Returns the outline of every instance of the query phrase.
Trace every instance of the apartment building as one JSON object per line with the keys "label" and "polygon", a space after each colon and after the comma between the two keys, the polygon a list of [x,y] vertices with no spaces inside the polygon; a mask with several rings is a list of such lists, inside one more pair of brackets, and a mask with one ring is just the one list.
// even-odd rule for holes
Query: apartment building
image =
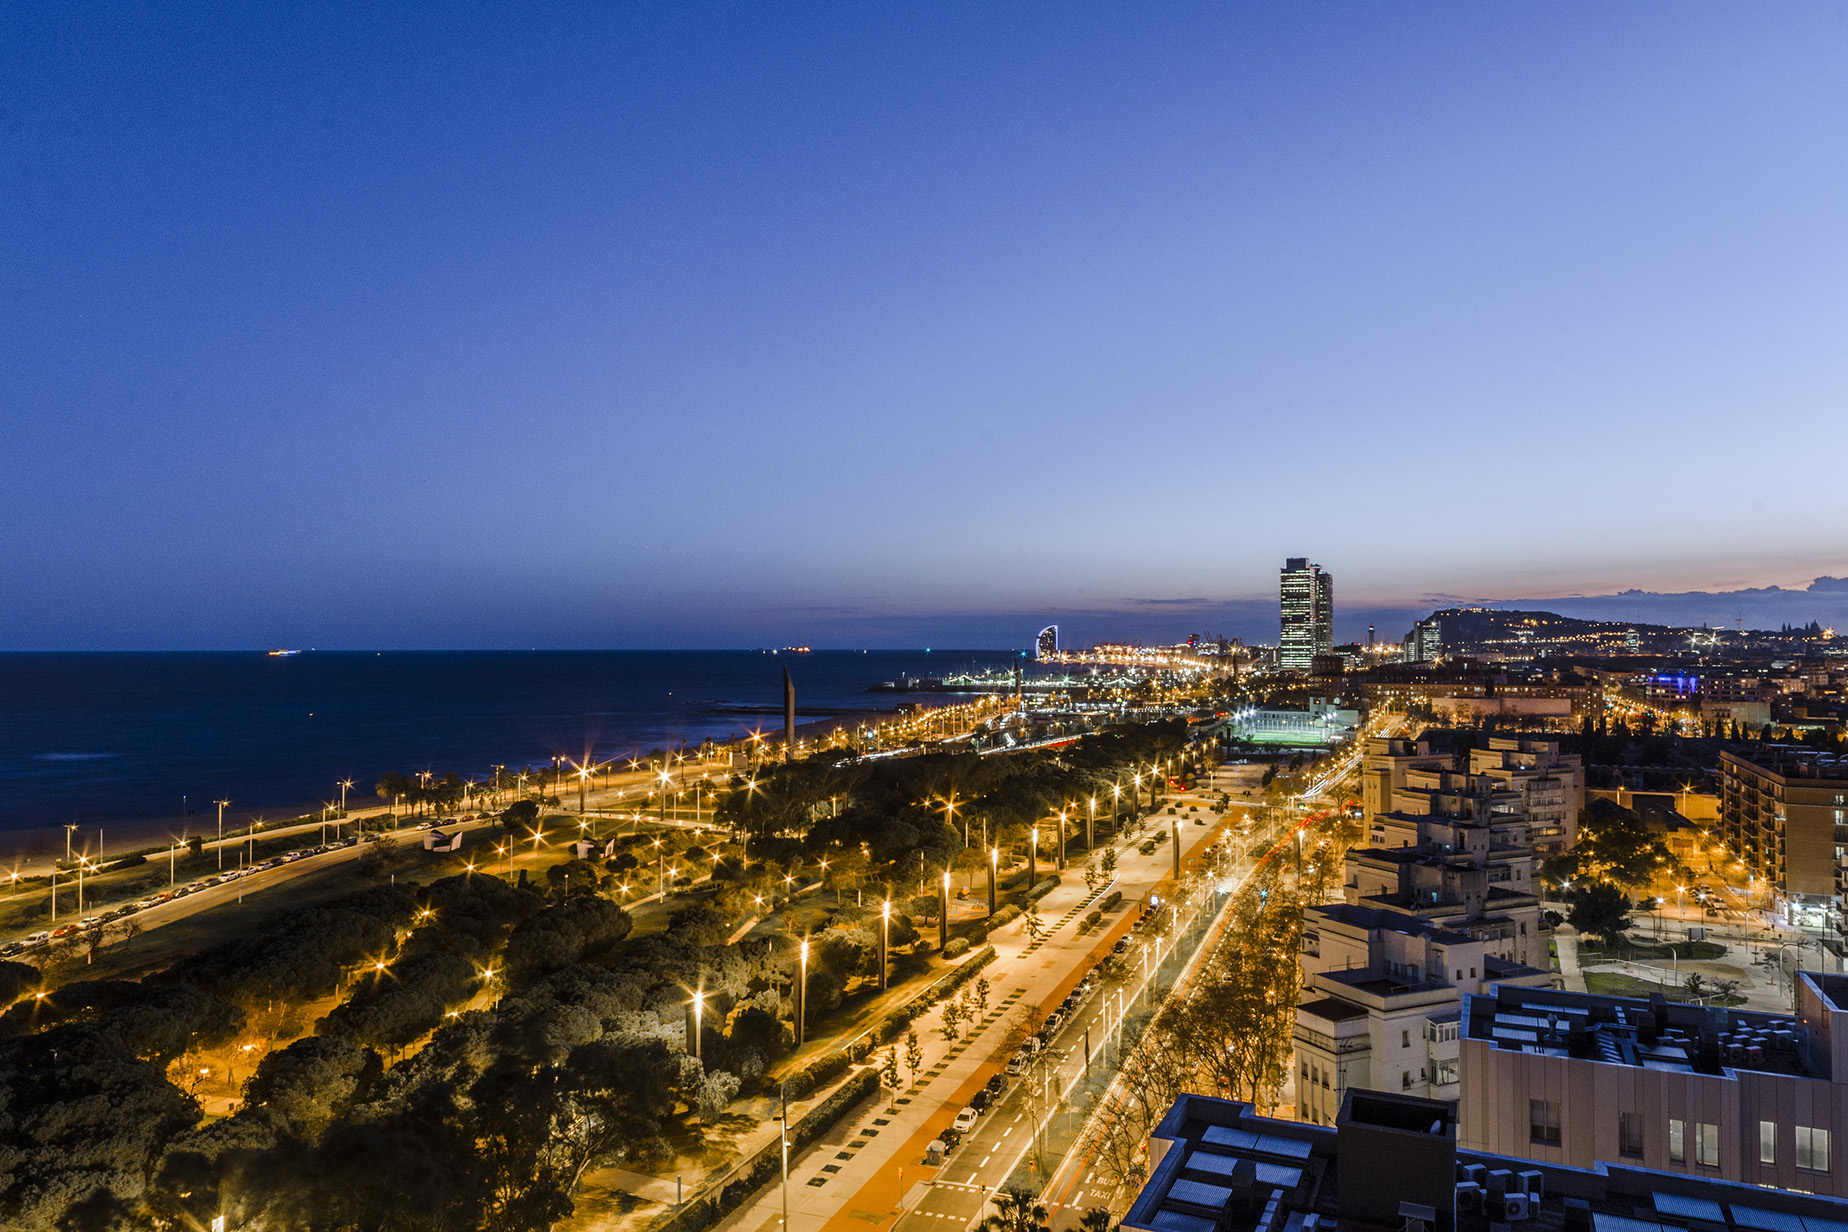
{"label": "apartment building", "polygon": [[1843,859],[1848,850],[1848,767],[1833,755],[1795,746],[1767,744],[1754,749],[1749,755],[1728,751],[1720,753],[1721,805],[1718,835],[1755,876],[1767,879],[1787,920],[1800,926],[1818,928],[1840,923],[1840,905],[1844,887]]}
{"label": "apartment building", "polygon": [[[1848,977],[1803,972],[1797,979],[1797,1011],[1788,1016],[1505,985],[1461,998],[1459,1143],[1466,1147],[1582,1169],[1604,1159],[1665,1173],[1848,1197],[1848,1164],[1835,1149],[1848,1122]],[[1834,1071],[1833,1056],[1844,1057],[1843,1073]]]}
{"label": "apartment building", "polygon": [[1460,1141],[1454,1106],[1444,1101],[1354,1089],[1328,1126],[1257,1117],[1249,1104],[1203,1095],[1184,1095],[1171,1106],[1151,1135],[1147,1178],[1121,1221],[1125,1232],[1513,1232],[1529,1227],[1555,1232],[1848,1232],[1848,1203],[1824,1195],[1762,1188],[1713,1176],[1656,1172],[1616,1159],[1575,1166],[1473,1150]]}
{"label": "apartment building", "polygon": [[1330,1125],[1349,1088],[1391,1091],[1444,1099],[1457,1098],[1460,997],[1497,981],[1549,984],[1550,973],[1497,957],[1483,939],[1401,913],[1343,903],[1307,909],[1301,961],[1305,983],[1293,1033],[1299,1119]]}
{"label": "apartment building", "polygon": [[1522,842],[1546,855],[1568,849],[1576,840],[1576,821],[1585,799],[1585,778],[1581,755],[1562,753],[1558,742],[1529,736],[1490,736],[1487,749],[1470,749],[1466,759],[1436,747],[1429,739],[1371,738],[1362,753],[1361,767],[1363,816],[1370,824],[1381,814],[1468,816],[1501,824],[1518,821],[1526,827]]}
{"label": "apartment building", "polygon": [[1472,775],[1485,776],[1500,790],[1518,798],[1518,810],[1527,821],[1529,843],[1542,855],[1564,852],[1576,843],[1576,823],[1585,799],[1585,776],[1581,755],[1562,752],[1558,741],[1522,736],[1490,736],[1487,749],[1470,749],[1468,768]]}

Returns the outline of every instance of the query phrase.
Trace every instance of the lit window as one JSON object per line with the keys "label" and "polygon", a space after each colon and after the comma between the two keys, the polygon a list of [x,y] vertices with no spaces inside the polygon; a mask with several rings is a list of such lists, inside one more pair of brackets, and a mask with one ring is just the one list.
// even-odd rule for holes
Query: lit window
{"label": "lit window", "polygon": [[1776,1155],[1777,1127],[1775,1121],[1761,1121],[1759,1123],[1759,1158],[1761,1164],[1776,1164]]}
{"label": "lit window", "polygon": [[1829,1171],[1830,1131],[1826,1129],[1798,1126],[1795,1131],[1796,1153],[1796,1166],[1801,1169],[1825,1173]]}
{"label": "lit window", "polygon": [[1712,1167],[1719,1167],[1719,1129],[1718,1124],[1696,1123],[1696,1163],[1701,1166]]}
{"label": "lit window", "polygon": [[1669,1127],[1669,1159],[1671,1163],[1686,1163],[1685,1131],[1687,1126],[1684,1120],[1670,1119],[1668,1123]]}

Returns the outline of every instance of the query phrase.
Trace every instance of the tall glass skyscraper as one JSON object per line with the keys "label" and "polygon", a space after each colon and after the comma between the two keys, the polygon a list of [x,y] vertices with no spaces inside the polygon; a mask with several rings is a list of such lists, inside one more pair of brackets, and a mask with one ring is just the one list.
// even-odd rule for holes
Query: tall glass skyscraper
{"label": "tall glass skyscraper", "polygon": [[1331,653],[1333,645],[1332,614],[1332,576],[1305,558],[1288,558],[1282,570],[1280,583],[1281,617],[1280,666],[1290,670],[1309,671],[1314,655]]}

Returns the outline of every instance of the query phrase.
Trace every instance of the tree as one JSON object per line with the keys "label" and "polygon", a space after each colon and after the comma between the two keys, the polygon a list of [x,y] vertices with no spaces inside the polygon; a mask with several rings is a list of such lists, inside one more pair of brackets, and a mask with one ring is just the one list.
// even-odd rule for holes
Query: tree
{"label": "tree", "polygon": [[1009,1186],[999,1191],[995,1198],[996,1213],[985,1218],[981,1226],[985,1232],[1049,1232],[1049,1218],[1047,1210],[1030,1190],[1017,1186]]}
{"label": "tree", "polygon": [[914,1080],[917,1074],[921,1070],[923,1057],[921,1045],[916,1029],[909,1029],[905,1040],[907,1069]]}
{"label": "tree", "polygon": [[1580,932],[1596,937],[1608,948],[1615,948],[1623,942],[1625,933],[1632,923],[1628,914],[1632,905],[1619,887],[1609,883],[1595,882],[1575,888],[1568,896],[1572,906],[1566,921]]}
{"label": "tree", "polygon": [[509,831],[522,830],[532,832],[536,826],[539,815],[539,805],[531,799],[517,800],[500,814],[501,825]]}
{"label": "tree", "polygon": [[1574,849],[1579,873],[1595,881],[1630,887],[1645,885],[1666,865],[1670,854],[1636,813],[1607,800],[1597,799],[1580,813],[1578,840]]}
{"label": "tree", "polygon": [[901,1083],[898,1058],[896,1048],[886,1050],[880,1066],[883,1082],[894,1090],[900,1089]]}
{"label": "tree", "polygon": [[945,1003],[942,1012],[942,1031],[947,1042],[954,1042],[958,1036],[958,1028],[966,1013],[960,996]]}
{"label": "tree", "polygon": [[246,1106],[268,1108],[279,1116],[289,1132],[304,1142],[317,1142],[325,1128],[338,1116],[343,1114],[363,1084],[376,1079],[382,1070],[378,1054],[353,1042],[311,1035],[264,1057],[245,1089]]}
{"label": "tree", "polygon": [[1023,917],[1023,927],[1033,942],[1037,943],[1045,931],[1044,925],[1035,911],[1030,909]]}
{"label": "tree", "polygon": [[1102,872],[1107,877],[1114,875],[1118,865],[1118,851],[1113,847],[1107,847],[1102,854],[1101,859]]}
{"label": "tree", "polygon": [[992,987],[986,976],[978,976],[974,988],[976,1003],[979,1014],[986,1014]]}
{"label": "tree", "polygon": [[24,963],[0,960],[0,1009],[4,1009],[41,985],[41,973],[37,967]]}
{"label": "tree", "polygon": [[1108,1208],[1100,1206],[1086,1208],[1081,1216],[1078,1225],[1082,1232],[1111,1232],[1112,1217]]}
{"label": "tree", "polygon": [[1099,882],[1099,874],[1094,858],[1087,858],[1083,868],[1084,878],[1088,893],[1095,893]]}

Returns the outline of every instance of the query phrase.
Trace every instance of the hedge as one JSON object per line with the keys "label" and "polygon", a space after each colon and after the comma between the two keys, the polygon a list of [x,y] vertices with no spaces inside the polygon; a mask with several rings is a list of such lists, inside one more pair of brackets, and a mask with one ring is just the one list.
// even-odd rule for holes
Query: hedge
{"label": "hedge", "polygon": [[[734,1167],[716,1191],[696,1195],[676,1209],[651,1222],[648,1232],[700,1232],[742,1205],[752,1194],[780,1173],[782,1156],[781,1144],[774,1141]],[[845,1113],[879,1088],[881,1077],[876,1069],[869,1067],[862,1070],[790,1128],[791,1154],[806,1148],[828,1131]]]}
{"label": "hedge", "polygon": [[1022,913],[1018,906],[1010,904],[999,909],[987,922],[988,933],[992,933],[996,929],[1020,917]]}
{"label": "hedge", "polygon": [[942,957],[946,959],[953,959],[968,951],[970,947],[970,943],[967,937],[954,937],[942,950]]}
{"label": "hedge", "polygon": [[1100,914],[1109,912],[1115,909],[1122,901],[1122,895],[1120,891],[1113,891],[1098,904],[1097,912]]}
{"label": "hedge", "polygon": [[1056,874],[1042,880],[1027,893],[1027,900],[1033,901],[1043,897],[1060,884],[1060,879]]}

